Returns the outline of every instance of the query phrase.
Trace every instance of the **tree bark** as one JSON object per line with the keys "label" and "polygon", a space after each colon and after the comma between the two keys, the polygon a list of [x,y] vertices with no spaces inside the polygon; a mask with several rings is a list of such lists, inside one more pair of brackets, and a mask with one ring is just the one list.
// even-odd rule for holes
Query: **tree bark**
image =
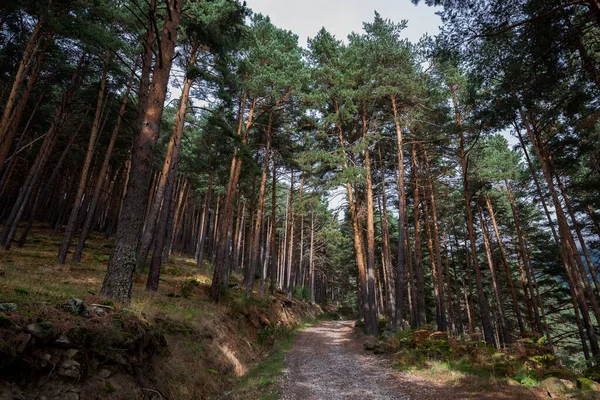
{"label": "tree bark", "polygon": [[406,217],[406,201],[404,181],[405,181],[404,170],[403,137],[397,108],[395,95],[390,96],[393,112],[396,134],[397,145],[398,181],[397,186],[399,206],[399,215],[398,230],[399,234],[398,241],[398,249],[396,273],[396,313],[394,322],[394,327],[399,330],[402,326],[404,315],[404,288],[405,284],[404,279],[406,259],[405,261],[406,251],[405,243]]}
{"label": "tree bark", "polygon": [[141,130],[136,138],[132,151],[130,175],[117,229],[116,240],[102,288],[101,293],[105,296],[126,302],[130,300],[133,281],[133,275],[136,264],[143,220],[156,143],[158,139],[160,122],[161,121],[174,52],[183,0],[166,0],[167,9],[161,35],[160,52],[155,67]]}

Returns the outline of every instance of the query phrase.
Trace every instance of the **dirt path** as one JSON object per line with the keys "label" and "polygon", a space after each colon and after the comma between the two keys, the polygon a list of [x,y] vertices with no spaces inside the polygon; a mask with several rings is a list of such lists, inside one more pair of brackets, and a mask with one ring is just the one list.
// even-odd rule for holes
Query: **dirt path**
{"label": "dirt path", "polygon": [[363,348],[363,341],[354,335],[354,321],[332,321],[319,324],[298,333],[295,343],[286,358],[288,366],[283,386],[283,400],[329,400],[342,399],[346,400],[387,399],[453,399],[480,398],[509,399],[534,399],[538,398],[535,394],[515,388],[508,388],[499,392],[495,390],[491,393],[474,393],[466,387],[444,387],[433,381],[422,379],[410,374],[395,372],[386,358],[368,353]]}

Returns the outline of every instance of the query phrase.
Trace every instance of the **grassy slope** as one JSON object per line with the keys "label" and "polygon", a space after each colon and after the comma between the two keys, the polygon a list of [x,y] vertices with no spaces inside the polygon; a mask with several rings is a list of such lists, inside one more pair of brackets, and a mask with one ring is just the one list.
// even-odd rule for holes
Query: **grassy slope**
{"label": "grassy slope", "polygon": [[[285,349],[291,344],[291,330],[317,314],[317,309],[300,302],[288,300],[280,296],[256,297],[246,301],[241,290],[231,290],[219,305],[209,300],[210,273],[206,268],[197,269],[193,260],[174,256],[172,261],[164,266],[158,294],[144,291],[145,277],[136,277],[132,301],[129,305],[115,305],[115,313],[125,314],[141,323],[156,326],[165,334],[168,344],[168,355],[158,356],[154,362],[153,387],[171,398],[222,398],[225,393],[236,398],[257,398],[277,392],[277,382],[283,368],[282,360]],[[36,229],[26,247],[0,253],[0,302],[14,302],[20,307],[17,313],[8,314],[15,324],[23,326],[41,317],[59,327],[67,328],[75,325],[104,324],[111,326],[115,316],[85,318],[68,314],[59,308],[66,300],[73,297],[82,299],[87,305],[106,301],[98,294],[110,252],[111,242],[95,236],[90,240],[81,263],[63,266],[55,264],[60,237],[51,235],[49,231]],[[110,389],[87,388],[99,398],[129,398],[142,395],[131,378],[122,373],[100,383]],[[239,379],[266,357],[266,362],[247,376],[240,386]],[[185,287],[190,292],[186,299],[183,295]]]}

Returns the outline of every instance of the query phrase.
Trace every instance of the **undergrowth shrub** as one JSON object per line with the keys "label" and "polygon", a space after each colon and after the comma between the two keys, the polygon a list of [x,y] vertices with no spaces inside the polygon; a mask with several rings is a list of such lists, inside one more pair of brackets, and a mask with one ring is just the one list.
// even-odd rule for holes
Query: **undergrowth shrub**
{"label": "undergrowth shrub", "polygon": [[[482,377],[511,378],[526,386],[536,386],[544,379],[551,376],[566,377],[571,373],[560,365],[560,361],[552,352],[551,348],[546,345],[544,339],[535,337],[520,339],[500,351],[482,341],[473,340],[468,337],[450,337],[444,332],[433,332],[430,327],[423,327],[430,329],[408,330],[397,331],[392,337],[381,339],[388,342],[390,350],[397,355],[397,367],[402,370],[430,368],[433,361],[449,370]],[[595,370],[588,375],[600,374]]]}

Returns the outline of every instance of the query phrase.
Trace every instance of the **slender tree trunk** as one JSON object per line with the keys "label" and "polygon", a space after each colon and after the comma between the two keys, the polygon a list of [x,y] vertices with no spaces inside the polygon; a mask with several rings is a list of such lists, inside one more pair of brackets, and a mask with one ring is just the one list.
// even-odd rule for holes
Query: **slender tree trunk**
{"label": "slender tree trunk", "polygon": [[44,23],[44,18],[40,16],[30,36],[22,57],[19,63],[11,89],[11,90],[5,104],[2,116],[0,119],[0,144],[3,144],[6,138],[7,130],[9,128],[15,105],[19,97],[19,91],[25,79],[40,44],[41,30]]}
{"label": "slender tree trunk", "polygon": [[511,341],[509,334],[504,311],[497,277],[495,264],[493,258],[488,231],[481,208],[478,206],[479,217],[480,221],[481,231],[484,241],[484,245],[486,252],[488,264],[492,279],[492,283],[496,302],[498,327],[498,331],[497,333],[500,337],[500,341],[504,344],[510,343]]}
{"label": "slender tree trunk", "polygon": [[[277,191],[277,180],[276,159],[275,154],[272,157],[272,176],[271,209],[271,228],[272,232],[270,245],[271,249],[271,256],[270,267],[271,269],[270,280],[271,278],[269,291],[274,294],[278,280],[277,273],[278,269],[277,260],[277,247],[276,243],[277,223],[276,216],[277,204],[277,199],[276,195]],[[313,292],[313,296],[314,298],[314,290]]]}
{"label": "slender tree trunk", "polygon": [[420,219],[420,203],[419,196],[420,192],[419,188],[418,171],[418,160],[415,143],[412,147],[413,169],[412,173],[413,177],[413,209],[415,233],[415,240],[414,251],[415,261],[414,265],[416,282],[416,327],[419,327],[426,322],[426,316],[425,293],[423,276],[422,255],[421,230]]}
{"label": "slender tree trunk", "polygon": [[486,195],[485,199],[487,208],[489,213],[500,253],[501,260],[504,267],[507,283],[511,293],[511,297],[521,336],[525,335],[525,329],[518,301],[514,284],[502,242],[490,197]]}
{"label": "slender tree trunk", "polygon": [[[213,280],[211,285],[210,294],[212,299],[217,302],[219,301],[223,282],[223,268],[227,255],[229,243],[228,239],[233,213],[235,197],[241,172],[242,160],[239,156],[239,152],[237,148],[235,149],[231,164],[229,180],[225,197],[223,203],[222,221],[217,232],[218,236],[215,262],[214,267]],[[244,112],[247,94],[244,93],[240,106],[238,118],[239,122],[238,127],[238,134],[243,144],[247,144],[249,132],[254,122],[254,114],[256,110],[257,99],[253,98],[246,124],[245,129],[243,128]]]}
{"label": "slender tree trunk", "polygon": [[395,317],[395,299],[392,261],[390,244],[389,225],[387,206],[387,201],[385,180],[385,176],[382,159],[381,148],[379,147],[380,174],[381,184],[381,219],[382,241],[382,250],[383,264],[385,279],[385,288],[387,297],[388,315],[391,321],[393,321]]}
{"label": "slender tree trunk", "polygon": [[205,199],[199,228],[198,239],[195,258],[197,261],[197,267],[202,267],[203,257],[204,259],[206,237],[207,237],[209,214],[212,197],[214,178],[214,171],[211,171],[209,175],[208,188],[206,196],[205,194]]}
{"label": "slender tree trunk", "polygon": [[423,155],[425,160],[426,172],[428,187],[429,200],[431,207],[431,212],[433,231],[433,236],[435,255],[435,275],[437,279],[439,294],[439,298],[437,301],[437,320],[438,330],[443,331],[447,331],[446,309],[442,261],[441,252],[439,228],[438,227],[437,211],[431,175],[430,163],[425,146],[423,146]]}
{"label": "slender tree trunk", "polygon": [[396,134],[397,145],[398,181],[397,188],[398,192],[399,210],[399,215],[398,230],[399,234],[398,241],[398,249],[396,273],[396,313],[394,323],[395,328],[401,328],[404,317],[404,288],[405,284],[404,279],[406,259],[405,260],[406,250],[405,226],[406,224],[406,201],[404,181],[405,181],[404,167],[403,138],[396,102],[396,97],[392,94],[391,101],[393,111]]}
{"label": "slender tree trunk", "polygon": [[[377,333],[376,310],[370,308],[367,295],[367,289],[366,262],[364,252],[364,240],[362,232],[362,227],[360,222],[357,208],[357,204],[354,199],[353,189],[351,183],[346,183],[347,196],[350,210],[350,215],[352,223],[353,241],[358,272],[359,292],[360,303],[365,324],[365,333],[369,335],[373,335]],[[337,124],[338,141],[340,149],[344,156],[343,167],[347,171],[348,165],[346,150],[343,138],[343,132],[341,125]],[[336,114],[339,114],[338,106],[335,102]]]}
{"label": "slender tree trunk", "polygon": [[[377,315],[376,309],[377,305],[376,301],[375,266],[375,239],[374,216],[374,211],[371,168],[370,153],[368,142],[368,130],[367,124],[366,107],[363,107],[362,117],[363,138],[367,143],[364,154],[366,170],[366,191],[365,196],[366,214],[367,236],[367,284],[369,308]],[[375,326],[374,333],[377,333],[377,326]],[[401,320],[404,314],[400,314]]]}
{"label": "slender tree trunk", "polygon": [[10,123],[6,128],[4,135],[0,134],[1,139],[0,140],[0,172],[2,172],[4,166],[13,143],[14,138],[19,127],[23,113],[28,103],[29,98],[38,80],[39,74],[46,52],[50,40],[46,40],[43,49],[37,54],[36,61],[28,78],[26,86],[13,113],[10,118]]}
{"label": "slender tree trunk", "polygon": [[468,177],[468,155],[465,150],[465,146],[464,133],[462,129],[462,120],[460,112],[458,108],[458,103],[456,98],[455,87],[451,86],[454,107],[457,125],[459,129],[460,147],[460,161],[462,172],[463,189],[467,220],[467,227],[468,231],[473,265],[475,272],[475,276],[480,313],[484,336],[486,343],[490,344],[494,344],[494,331],[493,326],[490,320],[489,307],[485,296],[477,254],[474,226],[471,204],[471,194]]}
{"label": "slender tree trunk", "polygon": [[259,251],[261,228],[263,226],[264,212],[266,200],[266,186],[268,171],[270,153],[272,129],[273,117],[272,111],[269,115],[269,119],[266,134],[267,143],[266,144],[260,187],[258,197],[258,203],[256,215],[253,225],[252,243],[251,252],[251,259],[248,265],[249,266],[249,270],[245,277],[246,295],[247,297],[251,297],[254,284],[254,279],[256,270],[260,263]]}

